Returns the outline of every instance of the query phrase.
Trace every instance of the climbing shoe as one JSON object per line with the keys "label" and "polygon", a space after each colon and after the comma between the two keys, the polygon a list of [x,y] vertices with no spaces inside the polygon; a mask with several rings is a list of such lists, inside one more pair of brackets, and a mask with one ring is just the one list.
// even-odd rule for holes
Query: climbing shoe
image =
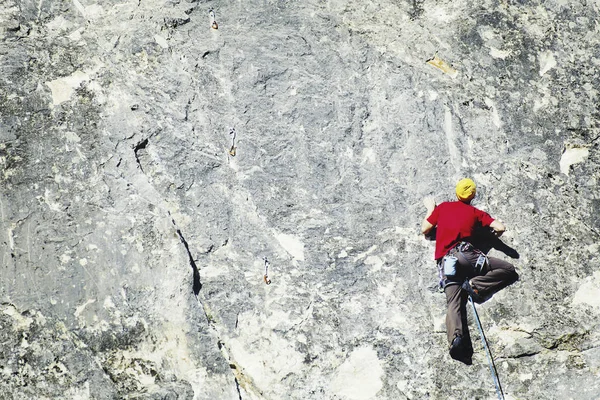
{"label": "climbing shoe", "polygon": [[451,358],[458,361],[462,362],[467,365],[472,365],[472,357],[471,359],[472,350],[469,352],[463,342],[463,338],[461,335],[457,335],[453,340],[449,350]]}
{"label": "climbing shoe", "polygon": [[477,289],[472,287],[469,281],[470,280],[465,280],[461,287],[464,290],[469,294],[474,302],[480,304],[488,300],[489,300],[490,297],[482,295],[481,295]]}

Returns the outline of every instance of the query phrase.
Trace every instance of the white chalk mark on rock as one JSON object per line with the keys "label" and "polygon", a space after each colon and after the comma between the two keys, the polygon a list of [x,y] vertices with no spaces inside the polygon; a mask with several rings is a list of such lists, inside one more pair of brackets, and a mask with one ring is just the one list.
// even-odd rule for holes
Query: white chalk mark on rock
{"label": "white chalk mark on rock", "polygon": [[78,28],[70,34],[68,36],[69,39],[75,42],[76,42],[82,39],[82,33],[86,30],[83,28]]}
{"label": "white chalk mark on rock", "polygon": [[456,172],[460,171],[461,162],[462,158],[460,154],[459,150],[456,144],[457,137],[453,130],[452,113],[449,107],[445,107],[444,122],[444,130],[446,135],[448,148],[450,160]]}
{"label": "white chalk mark on rock", "polygon": [[76,308],[76,311],[74,312],[74,316],[77,317],[82,313],[87,306],[95,302],[97,300],[93,299],[90,299],[80,306]]}
{"label": "white chalk mark on rock", "polygon": [[586,278],[586,282],[581,285],[575,294],[572,301],[572,305],[582,304],[591,305],[589,306],[600,308],[600,296],[598,295],[600,292],[600,271],[595,271],[592,277]]}
{"label": "white chalk mark on rock", "polygon": [[107,296],[104,301],[103,306],[106,309],[114,309],[115,307],[115,305],[110,296]]}
{"label": "white chalk mark on rock", "polygon": [[508,50],[502,50],[492,47],[491,47],[489,52],[490,56],[496,59],[504,59],[510,55],[512,51]]}
{"label": "white chalk mark on rock", "polygon": [[159,35],[155,35],[154,38],[157,43],[160,47],[164,49],[168,49],[169,47],[169,45],[166,39]]}
{"label": "white chalk mark on rock", "polygon": [[330,388],[333,393],[343,398],[353,400],[365,400],[374,398],[384,385],[381,378],[384,374],[383,368],[375,350],[370,347],[362,347],[353,351],[349,358],[337,369],[337,374],[331,383]]}
{"label": "white chalk mark on rock", "polygon": [[384,261],[378,256],[370,256],[365,259],[364,263],[367,265],[371,266],[371,271],[369,272],[375,272],[380,271],[384,264]]}
{"label": "white chalk mark on rock", "polygon": [[293,235],[283,234],[284,233],[275,235],[275,236],[281,246],[295,259],[299,261],[304,261],[304,245],[302,241],[297,237]]}
{"label": "white chalk mark on rock", "polygon": [[538,56],[540,67],[539,75],[542,76],[551,69],[555,67],[557,64],[556,60],[553,53],[550,51],[541,52]]}
{"label": "white chalk mark on rock", "polygon": [[587,147],[570,145],[571,144],[566,144],[560,162],[560,169],[563,174],[568,175],[571,165],[578,163],[584,162],[588,158],[589,154],[589,150]]}
{"label": "white chalk mark on rock", "polygon": [[361,164],[369,163],[371,164],[375,163],[377,159],[375,151],[371,148],[364,148],[362,154],[362,159]]}
{"label": "white chalk mark on rock", "polygon": [[364,258],[369,255],[377,249],[377,245],[372,245],[367,251],[357,254],[354,258],[354,262],[355,262]]}
{"label": "white chalk mark on rock", "polygon": [[2,305],[3,311],[2,309],[3,314],[10,316],[13,320],[13,325],[16,329],[23,330],[29,329],[29,327],[33,321],[33,319],[23,315],[13,305],[9,304]]}
{"label": "white chalk mark on rock", "polygon": [[75,91],[75,89],[79,87],[82,82],[89,80],[89,76],[85,73],[81,71],[75,71],[72,75],[54,80],[46,83],[46,85],[50,87],[52,94],[53,105],[58,105],[69,100]]}

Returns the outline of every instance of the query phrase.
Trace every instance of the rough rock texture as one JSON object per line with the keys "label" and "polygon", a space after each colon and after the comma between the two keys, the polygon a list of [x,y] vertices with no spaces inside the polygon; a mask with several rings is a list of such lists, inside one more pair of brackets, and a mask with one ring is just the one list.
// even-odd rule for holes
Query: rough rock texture
{"label": "rough rock texture", "polygon": [[[599,1],[314,1],[180,1],[6,0],[0,3],[0,302],[0,391],[2,399],[490,399],[496,396],[483,349],[477,340],[473,367],[450,360],[444,335],[444,295],[437,294],[432,244],[419,235],[423,196],[450,199],[456,180],[471,175],[481,187],[475,204],[503,220],[509,229],[502,240],[521,255],[516,262],[522,280],[479,308],[507,399],[596,399],[600,398],[599,139]],[[436,54],[459,72],[453,77],[425,62]],[[264,257],[269,257],[271,285],[263,283]],[[211,8],[219,27],[212,29]]]}

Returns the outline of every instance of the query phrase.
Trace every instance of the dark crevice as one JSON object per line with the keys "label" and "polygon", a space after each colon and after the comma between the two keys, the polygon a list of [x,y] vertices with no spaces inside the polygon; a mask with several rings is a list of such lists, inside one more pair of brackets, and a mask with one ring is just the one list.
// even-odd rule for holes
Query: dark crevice
{"label": "dark crevice", "polygon": [[134,152],[136,160],[137,163],[141,171],[144,172],[143,168],[138,155],[138,152],[146,148],[150,139],[146,138],[134,146]]}
{"label": "dark crevice", "polygon": [[537,351],[529,351],[531,352],[526,352],[505,358],[516,359],[528,357],[531,357],[539,354],[541,352]]}
{"label": "dark crevice", "polygon": [[236,386],[236,388],[238,395],[239,400],[243,400],[243,398],[241,392],[240,385],[237,379],[237,378],[234,377],[234,381]]}
{"label": "dark crevice", "polygon": [[192,255],[187,242],[181,231],[177,226],[175,221],[172,217],[171,220],[176,229],[176,231],[181,241],[185,248],[188,255],[190,265],[193,271],[193,294],[197,297],[201,289],[202,285],[200,281],[200,277],[198,268]]}

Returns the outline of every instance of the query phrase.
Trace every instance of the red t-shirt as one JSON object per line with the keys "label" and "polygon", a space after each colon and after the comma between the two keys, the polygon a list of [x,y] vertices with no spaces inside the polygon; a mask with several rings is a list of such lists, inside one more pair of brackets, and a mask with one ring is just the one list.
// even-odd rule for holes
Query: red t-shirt
{"label": "red t-shirt", "polygon": [[442,257],[459,242],[465,240],[467,241],[472,236],[474,231],[478,226],[485,227],[489,226],[494,220],[489,214],[461,201],[454,201],[452,202],[444,202],[437,206],[432,213],[427,219],[428,222],[437,227],[435,257],[436,260]]}

